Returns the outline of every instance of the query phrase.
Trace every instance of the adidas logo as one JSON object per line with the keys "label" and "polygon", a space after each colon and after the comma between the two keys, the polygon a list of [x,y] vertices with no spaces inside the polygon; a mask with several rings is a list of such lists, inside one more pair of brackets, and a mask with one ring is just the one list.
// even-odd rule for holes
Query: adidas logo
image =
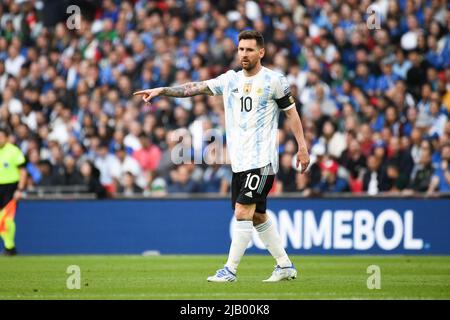
{"label": "adidas logo", "polygon": [[233,93],[238,93],[238,88],[236,88],[231,91]]}
{"label": "adidas logo", "polygon": [[246,196],[250,198],[252,198],[252,192],[250,191],[244,194],[246,195]]}

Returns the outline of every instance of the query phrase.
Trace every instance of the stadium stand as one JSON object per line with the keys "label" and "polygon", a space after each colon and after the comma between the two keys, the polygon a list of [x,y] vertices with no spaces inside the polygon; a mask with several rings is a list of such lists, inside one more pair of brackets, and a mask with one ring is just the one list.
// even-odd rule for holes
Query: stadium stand
{"label": "stadium stand", "polygon": [[[0,3],[0,125],[10,127],[14,142],[27,155],[29,179],[28,192],[36,194],[95,193],[98,197],[163,195],[181,192],[227,194],[232,172],[226,160],[214,165],[193,162],[176,165],[170,159],[179,137],[183,136],[192,156],[203,152],[208,145],[201,133],[213,128],[224,137],[224,113],[221,98],[200,96],[186,99],[156,99],[146,106],[131,94],[135,90],[209,79],[238,66],[235,56],[238,32],[248,28],[259,30],[265,36],[266,52],[263,64],[287,75],[305,131],[312,158],[312,164],[307,175],[300,175],[293,166],[296,145],[281,115],[279,122],[280,168],[272,194],[299,192],[304,196],[332,193],[405,195],[450,192],[450,15],[447,0],[358,1],[348,0],[211,1],[207,0],[133,1],[75,1],[82,13],[75,17],[66,12],[69,1],[5,0]],[[68,18],[81,20],[79,26],[69,29]]]}

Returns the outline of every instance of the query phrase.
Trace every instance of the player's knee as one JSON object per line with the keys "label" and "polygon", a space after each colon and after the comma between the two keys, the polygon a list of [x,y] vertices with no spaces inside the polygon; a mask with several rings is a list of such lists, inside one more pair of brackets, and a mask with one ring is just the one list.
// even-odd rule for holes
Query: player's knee
{"label": "player's knee", "polygon": [[236,203],[235,210],[235,216],[237,220],[252,220],[254,215],[255,207],[257,207],[253,204],[247,205]]}
{"label": "player's knee", "polygon": [[256,226],[261,224],[267,221],[268,218],[266,214],[256,213],[255,213],[253,217],[253,225]]}

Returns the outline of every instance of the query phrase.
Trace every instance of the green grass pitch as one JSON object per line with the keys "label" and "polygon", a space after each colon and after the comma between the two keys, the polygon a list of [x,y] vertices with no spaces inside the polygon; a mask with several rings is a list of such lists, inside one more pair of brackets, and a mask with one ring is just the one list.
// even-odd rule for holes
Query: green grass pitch
{"label": "green grass pitch", "polygon": [[[209,255],[199,256],[124,256],[32,256],[0,257],[0,299],[159,299],[194,300],[211,299],[222,300],[237,299],[241,300],[288,299],[450,299],[450,256],[441,257],[435,256],[295,256],[291,257],[299,271],[299,276],[296,280],[277,283],[261,283],[272,272],[274,261],[270,256],[248,255],[243,258],[238,274],[238,281],[234,283],[208,283],[205,278],[212,274],[226,261],[226,257]],[[68,278],[67,267],[74,264],[80,267],[81,288],[70,290],[65,286]],[[381,289],[367,289],[367,280],[370,275],[367,271],[368,265],[378,265],[381,271]]]}

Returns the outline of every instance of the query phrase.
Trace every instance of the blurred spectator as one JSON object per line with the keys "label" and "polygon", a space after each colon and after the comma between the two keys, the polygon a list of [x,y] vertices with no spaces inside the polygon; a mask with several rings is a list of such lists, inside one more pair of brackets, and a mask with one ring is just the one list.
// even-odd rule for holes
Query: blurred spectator
{"label": "blurred spectator", "polygon": [[205,162],[209,165],[203,173],[202,182],[203,187],[201,191],[209,193],[213,192],[227,195],[231,184],[232,172],[229,167],[223,164],[224,160],[221,153],[216,150],[216,148],[210,148],[206,154]]}
{"label": "blurred spectator", "polygon": [[146,185],[146,181],[139,164],[136,159],[135,159],[126,153],[126,149],[124,145],[117,145],[115,152],[115,158],[117,161],[112,169],[113,171],[112,176],[118,180],[119,186],[123,186],[125,181],[124,181],[126,172],[131,173],[136,181],[136,183],[140,188],[144,188]]}
{"label": "blurred spectator", "polygon": [[20,114],[22,111],[22,104],[20,100],[14,97],[14,93],[10,86],[6,86],[2,93],[2,101],[1,108],[5,108],[10,114]]}
{"label": "blurred spectator", "polygon": [[349,145],[347,150],[342,153],[339,163],[344,167],[349,169],[350,175],[353,179],[358,178],[365,168],[366,166],[366,157],[362,154],[361,150],[360,145],[356,139],[352,139]]}
{"label": "blurred spectator", "polygon": [[133,157],[138,161],[140,165],[143,170],[147,170],[154,171],[158,166],[161,159],[161,152],[158,146],[154,145],[146,135],[145,133],[141,133],[139,137],[139,141],[142,147],[133,152]]}
{"label": "blurred spectator", "polygon": [[37,149],[29,149],[27,155],[27,162],[26,167],[29,178],[27,182],[29,184],[36,185],[40,183],[41,177],[41,172],[39,168],[39,164],[40,160],[39,157],[39,153]]}
{"label": "blurred spectator", "polygon": [[319,84],[315,85],[315,90],[314,94],[315,98],[304,105],[303,109],[303,113],[311,113],[314,108],[317,108],[321,114],[328,116],[335,116],[338,110],[335,102],[331,99],[325,96],[325,94],[323,86]]}
{"label": "blurred spectator", "polygon": [[322,135],[319,140],[320,143],[326,145],[327,153],[335,158],[339,158],[344,150],[347,148],[346,141],[343,133],[337,131],[336,125],[332,120],[328,120],[323,124]]}
{"label": "blurred spectator", "polygon": [[372,134],[373,134],[372,130],[369,124],[365,123],[366,124],[362,124],[359,128],[358,135],[358,139],[360,147],[362,154],[366,157],[372,152],[373,146],[374,143]]}
{"label": "blurred spectator", "polygon": [[13,76],[17,77],[23,64],[25,63],[26,59],[20,54],[19,49],[14,45],[13,45],[8,48],[8,57],[5,61],[5,68],[6,72]]}
{"label": "blurred spectator", "polygon": [[321,162],[320,165],[322,172],[322,178],[318,185],[314,187],[315,191],[320,193],[327,192],[343,192],[349,190],[348,184],[346,180],[338,176],[338,172],[339,166],[337,162],[333,160],[326,160],[328,161]]}
{"label": "blurred spectator", "polygon": [[369,70],[368,65],[364,63],[359,63],[356,69],[356,76],[354,80],[354,84],[365,91],[368,95],[373,95],[377,87],[377,83],[375,75],[371,74]]}
{"label": "blurred spectator", "polygon": [[307,197],[311,195],[312,191],[310,181],[310,176],[307,174],[302,174],[298,171],[296,174],[296,187],[295,192],[301,192],[303,196]]}
{"label": "blurred spectator", "polygon": [[52,166],[50,161],[48,160],[41,160],[38,165],[40,176],[39,182],[36,184],[39,186],[52,186],[59,185],[59,186],[64,184],[64,180],[62,176],[61,176],[56,172],[52,172]]}
{"label": "blurred spectator", "polygon": [[425,83],[427,78],[426,75],[426,66],[424,61],[423,63],[423,59],[417,51],[410,51],[408,58],[412,65],[410,69],[408,70],[406,80],[407,85],[410,91],[416,99],[421,97],[420,90],[421,86]]}
{"label": "blurred spectator", "polygon": [[405,59],[405,52],[401,49],[397,49],[395,55],[395,61],[393,65],[393,72],[398,78],[402,79],[406,79],[408,70],[410,69],[412,65],[410,61]]}
{"label": "blurred spectator", "polygon": [[152,180],[152,181],[148,190],[144,191],[144,195],[148,195],[152,196],[161,197],[167,195],[167,185],[166,180],[161,177],[157,177]]}
{"label": "blurred spectator", "polygon": [[382,172],[385,172],[385,170],[387,166],[387,161],[386,146],[383,140],[376,140],[373,146],[373,154],[377,159],[381,168]]}
{"label": "blurred spectator", "polygon": [[107,191],[100,182],[100,171],[95,167],[93,163],[89,161],[84,161],[81,165],[80,171],[83,177],[84,183],[88,188],[88,192],[95,193],[98,199],[107,198]]}
{"label": "blurred spectator", "polygon": [[450,165],[449,167],[450,161],[450,144],[446,144],[442,149],[442,160],[440,166],[436,169],[432,177],[427,193],[431,193],[435,191],[442,192],[450,192]]}
{"label": "blurred spectator", "polygon": [[380,184],[380,191],[392,193],[396,193],[404,189],[408,186],[408,182],[409,178],[408,174],[403,171],[396,161],[390,159],[386,166],[385,171],[382,177],[382,180]]}
{"label": "blurred spectator", "polygon": [[229,186],[231,185],[231,173],[230,169],[226,167],[219,164],[214,164],[209,166],[208,166],[204,173],[203,178],[203,187],[202,191],[208,193],[213,192],[223,194],[227,194],[229,190]]}
{"label": "blurred spectator", "polygon": [[411,182],[407,189],[405,193],[418,192],[424,192],[428,190],[434,170],[432,163],[432,150],[431,145],[427,148],[425,143],[420,151],[420,160],[418,164],[416,164],[411,175]]}
{"label": "blurred spectator", "polygon": [[288,153],[283,153],[280,160],[279,170],[277,174],[277,181],[278,179],[277,188],[277,193],[286,192],[292,192],[296,190],[296,171],[292,165],[292,161],[293,155]]}
{"label": "blurred spectator", "polygon": [[118,187],[117,192],[117,193],[126,197],[132,197],[138,195],[142,195],[143,191],[143,189],[136,184],[135,179],[135,175],[132,173],[128,171],[124,173],[123,179],[123,183]]}
{"label": "blurred spectator", "polygon": [[170,179],[168,187],[168,193],[193,193],[198,192],[198,188],[197,184],[190,176],[189,167],[186,165],[180,165],[175,169],[170,172]]}
{"label": "blurred spectator", "polygon": [[313,186],[317,185],[320,181],[322,177],[321,169],[320,165],[325,159],[325,148],[321,143],[317,143],[312,147],[311,152],[311,163],[308,170],[308,173],[310,177],[309,182],[311,186]]}
{"label": "blurred spectator", "polygon": [[377,79],[377,83],[376,88],[378,90],[377,93],[379,95],[384,92],[389,90],[390,88],[394,87],[396,82],[399,78],[392,70],[393,58],[391,57],[386,57],[381,61],[381,65],[382,75]]}
{"label": "blurred spectator", "polygon": [[410,182],[409,181],[409,177],[413,168],[414,163],[412,158],[410,152],[406,150],[401,150],[400,139],[394,136],[390,139],[388,148],[387,157],[388,161],[399,169],[401,169],[401,173],[406,176],[406,183]]}
{"label": "blurred spectator", "polygon": [[440,136],[444,134],[445,125],[448,120],[448,115],[441,109],[440,100],[436,94],[432,94],[430,103],[429,107],[430,121],[430,127],[429,132],[428,130],[429,135],[436,135]]}
{"label": "blurred spectator", "polygon": [[66,181],[65,180],[65,169],[64,158],[63,153],[59,145],[55,141],[51,141],[49,145],[50,153],[50,157],[49,159],[51,163],[51,173],[53,181],[53,184],[62,185],[64,185]]}
{"label": "blurred spectator", "polygon": [[380,159],[374,155],[370,155],[367,159],[367,170],[364,174],[363,179],[363,190],[367,192],[370,195],[375,195],[379,193],[381,189],[381,174]]}
{"label": "blurred spectator", "polygon": [[65,185],[82,185],[84,181],[83,182],[83,177],[76,166],[76,164],[75,159],[70,156],[66,156],[64,159],[64,165]]}
{"label": "blurred spectator", "polygon": [[177,138],[178,134],[176,131],[169,131],[166,135],[166,149],[162,152],[161,157],[161,159],[156,170],[160,176],[164,177],[168,177],[170,172],[175,166],[174,162],[172,159],[173,154],[175,146],[179,143],[177,142],[179,142]]}
{"label": "blurred spectator", "polygon": [[100,182],[109,192],[114,193],[114,188],[113,179],[118,177],[116,174],[116,168],[119,166],[117,158],[114,155],[109,153],[108,149],[108,145],[103,141],[98,147],[98,151],[94,158],[94,163],[95,167],[97,167],[100,172]]}

